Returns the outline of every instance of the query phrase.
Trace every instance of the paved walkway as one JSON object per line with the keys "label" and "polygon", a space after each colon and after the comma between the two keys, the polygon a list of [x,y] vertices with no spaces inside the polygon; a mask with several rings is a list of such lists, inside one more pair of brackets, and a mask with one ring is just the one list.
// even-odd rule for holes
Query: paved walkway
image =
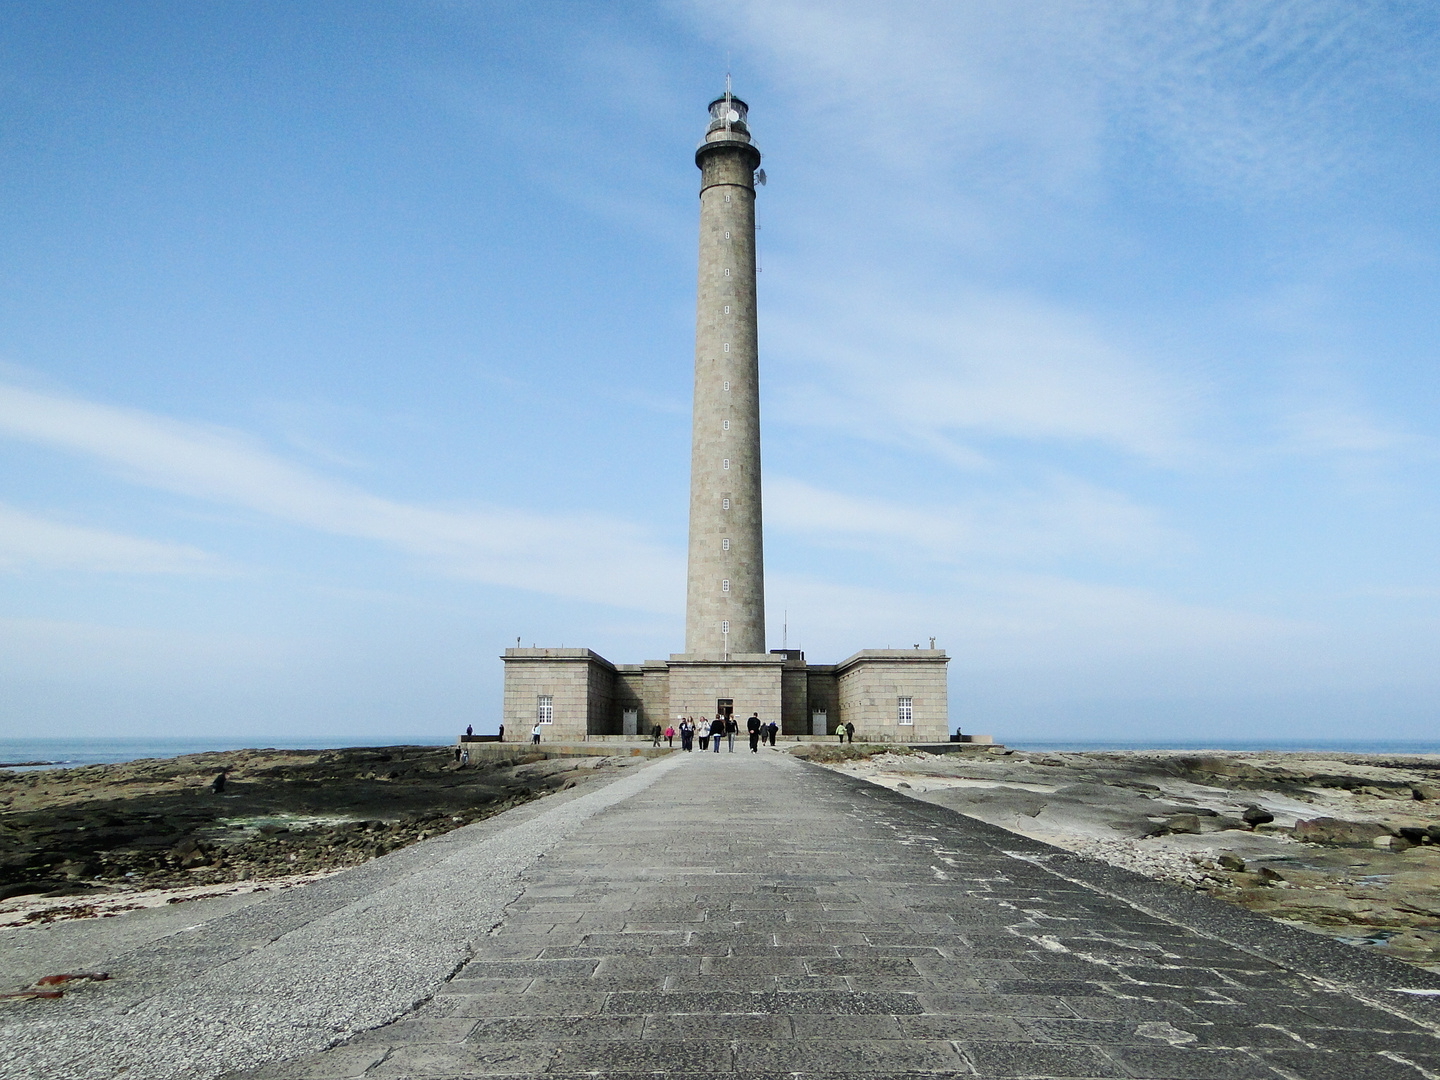
{"label": "paved walkway", "polygon": [[742,745],[734,755],[695,754],[596,815],[522,873],[524,889],[462,967],[408,1018],[353,1038],[329,1051],[248,1074],[255,1080],[492,1076],[830,1077],[858,1073],[888,1076],[1085,1077],[1396,1080],[1440,1077],[1440,1017],[1430,997],[1392,992],[1396,986],[1440,988],[1440,979],[1194,896],[1071,857],[935,807],[771,753],[751,756]]}

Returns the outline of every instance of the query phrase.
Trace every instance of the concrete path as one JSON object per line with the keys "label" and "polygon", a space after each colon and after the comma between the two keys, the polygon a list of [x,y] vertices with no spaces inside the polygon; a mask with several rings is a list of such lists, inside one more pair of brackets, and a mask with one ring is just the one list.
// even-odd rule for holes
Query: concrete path
{"label": "concrete path", "polygon": [[656,780],[591,817],[522,872],[523,890],[461,968],[407,1018],[361,1035],[322,1053],[253,1071],[249,1080],[493,1076],[766,1077],[935,1076],[1406,1080],[1440,1077],[1440,1014],[1424,991],[1440,992],[1440,978],[1046,847],[936,807],[772,753],[738,753],[685,755],[646,770]]}

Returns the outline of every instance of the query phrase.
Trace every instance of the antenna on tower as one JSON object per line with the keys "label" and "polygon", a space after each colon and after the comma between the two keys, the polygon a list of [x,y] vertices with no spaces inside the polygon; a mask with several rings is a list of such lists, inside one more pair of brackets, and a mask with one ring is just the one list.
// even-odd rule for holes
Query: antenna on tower
{"label": "antenna on tower", "polygon": [[782,632],[782,649],[788,649],[788,609],[785,609],[783,617]]}
{"label": "antenna on tower", "polygon": [[725,125],[725,129],[727,133],[731,131],[731,119],[734,114],[732,107],[732,88],[731,75],[729,69],[729,58],[727,53],[727,71],[725,83],[725,107],[724,111]]}

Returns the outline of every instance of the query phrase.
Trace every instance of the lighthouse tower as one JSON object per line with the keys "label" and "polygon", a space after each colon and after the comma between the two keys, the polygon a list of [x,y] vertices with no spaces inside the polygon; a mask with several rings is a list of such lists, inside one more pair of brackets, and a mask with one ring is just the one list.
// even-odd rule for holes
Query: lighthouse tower
{"label": "lighthouse tower", "polygon": [[837,664],[809,664],[800,649],[766,650],[756,289],[755,188],[761,156],[750,136],[747,105],[732,95],[727,77],[725,94],[710,104],[707,130],[694,155],[701,177],[685,651],[638,664],[615,664],[588,648],[520,647],[504,649],[504,739],[567,744],[600,738],[631,739],[685,717],[705,721],[722,716],[775,721],[787,738],[829,737],[837,723],[855,725],[857,737],[870,741],[938,745],[949,739],[945,650],[921,648],[918,630],[912,649],[863,649]]}
{"label": "lighthouse tower", "polygon": [[709,128],[694,157],[701,171],[699,252],[686,617],[685,655],[719,658],[765,652],[765,630],[755,246],[755,174],[762,156],[749,136],[747,104],[730,94],[727,80],[726,94],[711,103]]}

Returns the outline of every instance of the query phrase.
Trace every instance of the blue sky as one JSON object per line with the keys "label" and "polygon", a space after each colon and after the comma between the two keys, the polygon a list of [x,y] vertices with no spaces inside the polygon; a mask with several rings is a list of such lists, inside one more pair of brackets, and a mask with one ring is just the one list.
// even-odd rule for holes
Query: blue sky
{"label": "blue sky", "polygon": [[507,643],[586,645],[621,663],[681,649],[697,206],[693,150],[729,59],[771,178],[758,203],[770,646],[801,645],[814,662],[935,637],[951,654],[951,719],[1002,739],[1433,738],[1440,685],[1437,310],[1440,280],[1440,10],[1421,3],[767,3],[8,4],[0,29],[0,735],[445,736],[468,723],[493,731]]}

